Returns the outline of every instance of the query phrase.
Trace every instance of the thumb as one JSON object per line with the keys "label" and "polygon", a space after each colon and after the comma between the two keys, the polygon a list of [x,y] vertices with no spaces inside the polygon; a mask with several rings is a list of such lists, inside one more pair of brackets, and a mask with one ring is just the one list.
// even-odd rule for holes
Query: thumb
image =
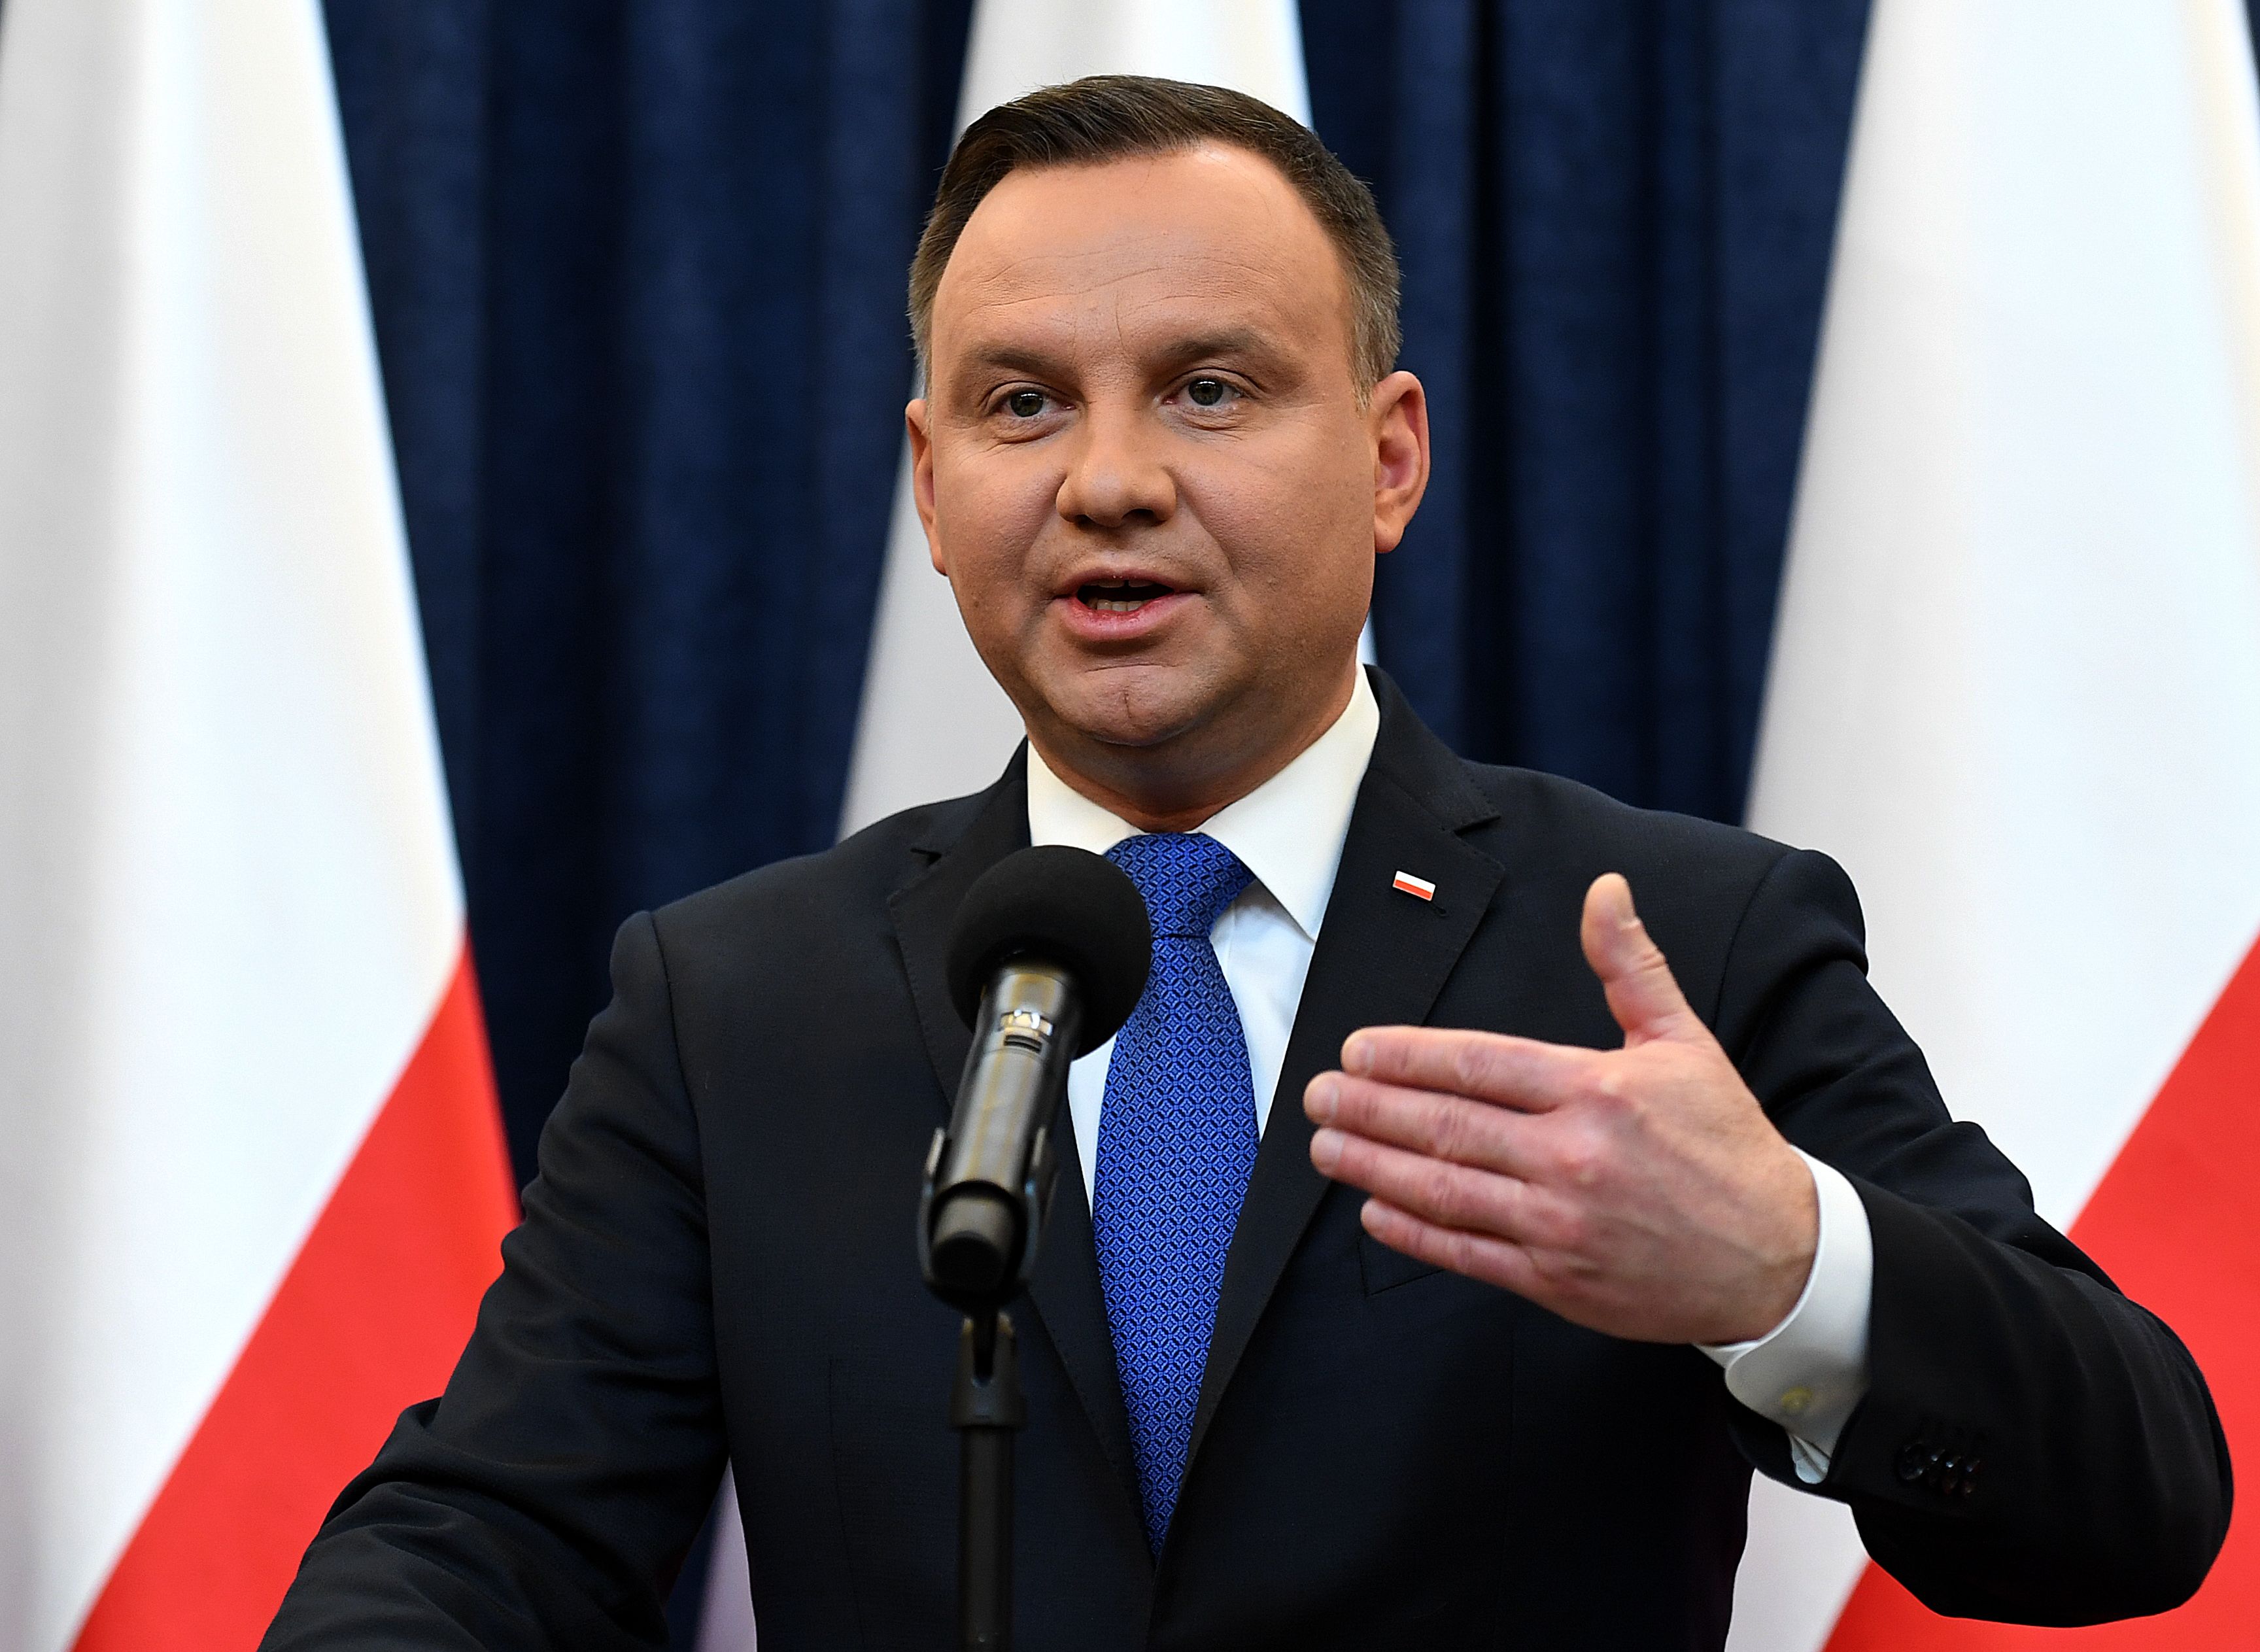
{"label": "thumb", "polygon": [[1613,1017],[1626,1033],[1628,1046],[1663,1038],[1684,1037],[1700,1025],[1687,1004],[1663,953],[1653,942],[1635,910],[1628,883],[1621,875],[1609,872],[1596,879],[1588,890],[1584,907],[1581,936],[1585,959],[1603,985]]}

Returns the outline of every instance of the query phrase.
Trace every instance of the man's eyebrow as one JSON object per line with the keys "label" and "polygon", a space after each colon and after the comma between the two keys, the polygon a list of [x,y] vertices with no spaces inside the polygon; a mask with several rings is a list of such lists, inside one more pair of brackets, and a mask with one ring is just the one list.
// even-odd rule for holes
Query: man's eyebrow
{"label": "man's eyebrow", "polygon": [[1058,357],[1037,347],[997,340],[975,346],[962,358],[964,367],[968,369],[1022,374],[1042,378],[1058,368]]}
{"label": "man's eyebrow", "polygon": [[1174,365],[1207,359],[1270,355],[1276,353],[1276,345],[1267,334],[1251,326],[1229,326],[1189,335],[1171,340],[1155,354]]}

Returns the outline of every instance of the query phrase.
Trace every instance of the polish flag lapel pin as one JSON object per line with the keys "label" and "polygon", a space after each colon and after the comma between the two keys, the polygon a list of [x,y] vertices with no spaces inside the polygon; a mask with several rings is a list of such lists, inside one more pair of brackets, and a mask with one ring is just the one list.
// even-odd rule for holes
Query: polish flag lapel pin
{"label": "polish flag lapel pin", "polygon": [[1423,901],[1433,901],[1436,889],[1435,883],[1417,876],[1409,872],[1400,869],[1394,874],[1392,887],[1396,890],[1415,897]]}

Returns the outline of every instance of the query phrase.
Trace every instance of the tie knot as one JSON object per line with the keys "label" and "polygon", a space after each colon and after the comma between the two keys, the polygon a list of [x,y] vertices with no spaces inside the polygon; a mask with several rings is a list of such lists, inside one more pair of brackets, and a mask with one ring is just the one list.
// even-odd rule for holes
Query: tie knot
{"label": "tie knot", "polygon": [[1219,915],[1254,878],[1250,871],[1225,845],[1202,833],[1168,833],[1134,836],[1115,845],[1105,856],[1129,876],[1144,899],[1155,936],[1206,938]]}

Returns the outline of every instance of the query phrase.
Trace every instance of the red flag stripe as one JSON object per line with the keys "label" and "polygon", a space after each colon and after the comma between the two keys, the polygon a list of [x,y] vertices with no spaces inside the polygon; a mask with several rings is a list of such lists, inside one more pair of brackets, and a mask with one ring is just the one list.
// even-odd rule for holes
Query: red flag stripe
{"label": "red flag stripe", "polygon": [[498,1243],[517,1213],[474,978],[464,955],[423,1038],[202,1422],[98,1596],[76,1641],[77,1652],[206,1652],[254,1647],[280,1602],[304,1548],[339,1491],[370,1458],[403,1407],[440,1391],[470,1330],[480,1298],[499,1269]]}
{"label": "red flag stripe", "polygon": [[[2260,1189],[2260,945],[2249,953],[2071,1230],[2074,1236],[2130,1296],[2159,1313],[2185,1341],[2209,1381],[2236,1463],[2260,1462],[2260,1224],[2254,1190]],[[1939,1618],[1872,1564],[1857,1584],[1828,1646],[1828,1652],[2020,1652],[2072,1646],[2128,1652],[2219,1652],[2219,1648],[2260,1646],[2260,1518],[2248,1497],[2239,1500],[2224,1550],[2203,1588],[2185,1607],[2156,1617],[2078,1630],[2040,1629]]]}

